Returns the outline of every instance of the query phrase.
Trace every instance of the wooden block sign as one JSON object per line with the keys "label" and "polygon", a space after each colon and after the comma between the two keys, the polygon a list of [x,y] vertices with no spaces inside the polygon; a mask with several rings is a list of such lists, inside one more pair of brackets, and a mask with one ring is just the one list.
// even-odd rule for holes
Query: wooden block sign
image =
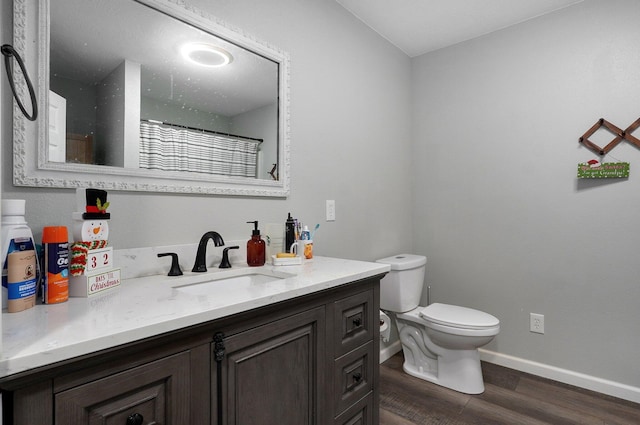
{"label": "wooden block sign", "polygon": [[103,291],[109,289],[119,286],[121,283],[120,269],[110,269],[112,270],[102,271],[92,274],[86,274],[79,276],[71,276],[69,284],[69,295],[72,297],[88,297]]}
{"label": "wooden block sign", "polygon": [[113,247],[106,247],[101,249],[89,250],[87,254],[87,260],[85,268],[85,273],[90,273],[109,268],[113,266],[112,262],[113,256]]}

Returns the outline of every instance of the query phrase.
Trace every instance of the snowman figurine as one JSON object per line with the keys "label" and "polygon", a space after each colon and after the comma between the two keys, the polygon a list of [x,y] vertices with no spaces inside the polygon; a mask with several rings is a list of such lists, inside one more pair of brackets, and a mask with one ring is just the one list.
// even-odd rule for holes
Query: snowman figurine
{"label": "snowman figurine", "polygon": [[107,201],[107,191],[98,189],[89,189],[79,188],[76,192],[76,200],[78,205],[78,209],[84,209],[84,212],[75,212],[71,215],[73,219],[72,234],[74,242],[71,246],[71,253],[70,272],[72,276],[78,276],[84,274],[87,264],[87,256],[89,251],[104,248],[108,245],[109,227],[108,222],[110,218],[110,213],[106,212],[109,205]]}

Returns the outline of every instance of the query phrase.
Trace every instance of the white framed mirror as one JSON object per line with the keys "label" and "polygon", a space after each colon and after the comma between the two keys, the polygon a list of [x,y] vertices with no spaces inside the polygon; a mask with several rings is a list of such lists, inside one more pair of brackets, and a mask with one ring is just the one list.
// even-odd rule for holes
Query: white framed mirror
{"label": "white framed mirror", "polygon": [[[289,103],[289,58],[288,54],[177,0],[14,0],[14,45],[23,56],[36,89],[40,114],[36,122],[30,122],[14,107],[14,159],[13,180],[15,185],[54,188],[93,187],[116,190],[286,197],[289,193],[290,176]],[[22,96],[28,87],[14,69],[17,88]],[[187,57],[182,49],[189,42],[198,48]]]}

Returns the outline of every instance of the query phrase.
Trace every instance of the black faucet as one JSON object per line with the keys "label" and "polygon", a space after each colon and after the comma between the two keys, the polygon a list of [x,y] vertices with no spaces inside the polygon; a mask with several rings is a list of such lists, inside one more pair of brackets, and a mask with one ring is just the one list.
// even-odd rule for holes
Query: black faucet
{"label": "black faucet", "polygon": [[239,249],[239,246],[230,246],[232,247],[227,247],[223,249],[223,254],[221,262],[219,266],[219,268],[230,268],[232,267],[228,257],[228,251],[232,249]]}
{"label": "black faucet", "polygon": [[198,247],[195,262],[193,267],[192,272],[207,272],[206,263],[206,249],[209,239],[213,240],[214,244],[216,247],[224,245],[224,241],[220,234],[214,231],[209,231],[204,234],[201,238]]}
{"label": "black faucet", "polygon": [[183,275],[183,273],[180,267],[178,259],[178,254],[176,253],[159,253],[158,252],[157,257],[171,256],[172,257],[172,261],[170,270],[168,274],[168,276],[179,276]]}

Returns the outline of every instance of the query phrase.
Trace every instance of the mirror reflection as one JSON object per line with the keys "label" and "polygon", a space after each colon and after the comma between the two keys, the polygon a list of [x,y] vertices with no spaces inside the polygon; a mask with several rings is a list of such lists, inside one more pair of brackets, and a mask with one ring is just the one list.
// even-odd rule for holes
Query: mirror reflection
{"label": "mirror reflection", "polygon": [[50,0],[50,44],[48,162],[75,163],[176,172],[278,180],[279,63],[136,1],[130,0]]}

